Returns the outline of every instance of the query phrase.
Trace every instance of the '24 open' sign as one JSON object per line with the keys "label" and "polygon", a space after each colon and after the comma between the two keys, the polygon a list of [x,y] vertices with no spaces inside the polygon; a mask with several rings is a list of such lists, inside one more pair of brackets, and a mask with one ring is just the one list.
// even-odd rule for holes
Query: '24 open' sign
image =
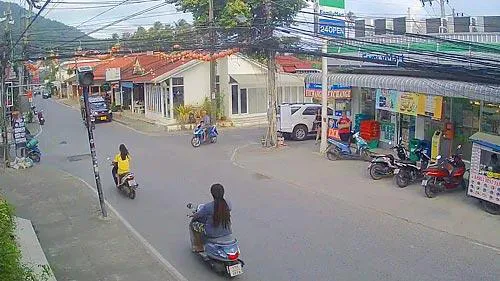
{"label": "'24 open' sign", "polygon": [[333,37],[345,37],[345,21],[341,20],[331,19],[320,19],[319,22],[319,33],[326,36]]}

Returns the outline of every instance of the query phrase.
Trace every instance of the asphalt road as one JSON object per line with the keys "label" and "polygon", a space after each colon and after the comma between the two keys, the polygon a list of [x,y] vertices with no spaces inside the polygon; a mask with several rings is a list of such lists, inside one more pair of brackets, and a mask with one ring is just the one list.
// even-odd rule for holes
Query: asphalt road
{"label": "asphalt road", "polygon": [[[232,218],[234,232],[240,241],[242,256],[246,263],[245,272],[238,280],[413,280],[500,280],[500,254],[497,250],[470,243],[464,238],[433,230],[333,198],[326,198],[311,192],[294,188],[288,184],[235,166],[230,161],[234,148],[257,141],[263,133],[263,129],[222,129],[218,144],[203,146],[197,149],[191,148],[189,135],[182,135],[154,137],[138,133],[114,122],[97,124],[95,134],[101,175],[105,197],[133,227],[190,281],[197,280],[207,281],[224,279],[209,271],[190,251],[185,204],[189,202],[199,203],[210,200],[209,187],[214,182],[222,182],[233,205]],[[49,100],[37,100],[38,107],[44,109],[46,124],[39,138],[43,154],[42,165],[53,165],[77,176],[94,185],[87,137],[79,112]],[[126,143],[133,158],[132,168],[141,187],[135,200],[130,200],[115,190],[106,158],[116,154],[120,143]],[[313,176],[310,172],[290,171],[290,173],[304,173],[304,177]]]}

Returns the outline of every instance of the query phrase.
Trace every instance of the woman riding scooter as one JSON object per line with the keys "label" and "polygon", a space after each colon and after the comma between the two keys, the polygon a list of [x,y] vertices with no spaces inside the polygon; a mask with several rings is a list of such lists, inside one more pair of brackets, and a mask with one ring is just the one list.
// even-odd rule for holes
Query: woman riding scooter
{"label": "woman riding scooter", "polygon": [[226,236],[232,234],[230,217],[231,205],[224,198],[224,187],[220,184],[213,184],[211,187],[211,193],[214,199],[213,201],[203,205],[203,207],[197,212],[193,214],[191,223],[190,224],[190,229],[192,248],[193,252],[200,252],[204,251],[203,246],[203,236],[211,238],[216,238]]}
{"label": "woman riding scooter", "polygon": [[115,184],[118,187],[121,180],[122,176],[130,172],[130,162],[131,158],[129,153],[127,149],[124,144],[120,144],[119,149],[120,153],[118,153],[115,157],[113,161],[113,166],[112,173]]}

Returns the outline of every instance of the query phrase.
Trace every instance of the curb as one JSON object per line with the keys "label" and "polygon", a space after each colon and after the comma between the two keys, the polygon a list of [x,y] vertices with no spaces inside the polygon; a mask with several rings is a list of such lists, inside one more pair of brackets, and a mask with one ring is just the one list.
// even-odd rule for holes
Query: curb
{"label": "curb", "polygon": [[[169,273],[178,281],[188,281],[188,279],[186,278],[169,262],[144,238],[125,218],[121,216],[117,210],[106,200],[104,200],[105,204],[123,224],[135,237],[145,248],[165,269]],[[91,190],[95,197],[98,198],[98,194],[96,190],[91,185],[81,178],[63,170],[57,169],[59,171],[83,183],[87,188]]]}

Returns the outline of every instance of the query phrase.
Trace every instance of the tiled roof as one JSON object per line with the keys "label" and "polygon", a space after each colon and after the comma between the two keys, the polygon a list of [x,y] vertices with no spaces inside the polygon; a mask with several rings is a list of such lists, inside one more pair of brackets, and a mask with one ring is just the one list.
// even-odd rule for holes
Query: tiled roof
{"label": "tiled roof", "polygon": [[276,59],[277,64],[280,66],[282,71],[284,72],[293,73],[298,69],[311,69],[313,66],[312,62],[304,60],[302,60],[293,56],[277,56]]}
{"label": "tiled roof", "polygon": [[[95,66],[94,71],[94,79],[100,81],[104,81],[105,77],[106,69],[113,68],[120,68],[121,74],[121,81],[127,81],[137,83],[146,83],[163,74],[173,70],[176,68],[181,66],[190,61],[190,60],[179,61],[172,63],[162,58],[156,54],[136,54],[122,57],[117,57],[103,62]],[[139,68],[143,71],[138,72],[134,70],[136,62],[137,60]]]}

